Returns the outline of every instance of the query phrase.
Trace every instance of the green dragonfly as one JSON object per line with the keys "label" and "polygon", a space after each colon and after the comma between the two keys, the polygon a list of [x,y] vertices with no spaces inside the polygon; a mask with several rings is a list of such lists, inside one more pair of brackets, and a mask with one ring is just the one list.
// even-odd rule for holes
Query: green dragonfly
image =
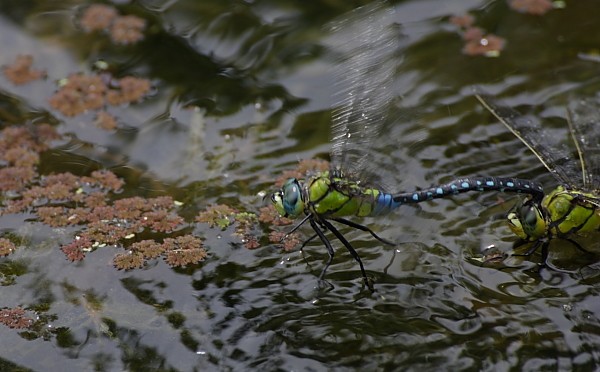
{"label": "green dragonfly", "polygon": [[546,265],[548,256],[548,247],[552,238],[560,238],[570,241],[577,248],[587,253],[572,237],[585,236],[591,232],[600,230],[600,104],[598,100],[590,99],[573,100],[567,111],[567,125],[570,138],[575,146],[577,157],[571,156],[572,151],[562,143],[567,137],[553,136],[546,132],[538,119],[521,115],[513,109],[499,104],[490,97],[476,94],[477,98],[483,105],[488,110],[528,147],[559,182],[559,186],[549,193],[541,200],[528,200],[518,204],[508,215],[509,228],[522,239],[532,243],[531,248],[524,255],[532,255],[540,246],[542,250],[542,266]]}
{"label": "green dragonfly", "polygon": [[336,58],[334,72],[337,84],[336,89],[339,94],[339,103],[333,110],[331,134],[332,149],[330,153],[331,170],[313,175],[304,180],[288,179],[280,189],[271,195],[271,201],[280,215],[289,218],[305,217],[287,235],[308,222],[315,233],[304,244],[318,236],[327,249],[329,258],[319,277],[319,282],[323,281],[326,271],[334,257],[334,248],[325,233],[329,231],[342,243],[358,263],[364,280],[371,291],[374,291],[358,253],[332,222],[336,222],[369,233],[380,242],[391,245],[395,244],[380,237],[367,227],[351,221],[344,217],[357,217],[376,216],[389,212],[405,204],[411,204],[471,191],[505,191],[523,193],[538,201],[543,197],[542,186],[524,179],[487,177],[461,178],[445,184],[412,192],[390,193],[374,186],[371,176],[378,173],[373,161],[373,149],[395,97],[392,87],[398,59],[398,43],[401,38],[397,28],[393,27],[393,11],[382,1],[359,8],[332,26],[334,51]]}

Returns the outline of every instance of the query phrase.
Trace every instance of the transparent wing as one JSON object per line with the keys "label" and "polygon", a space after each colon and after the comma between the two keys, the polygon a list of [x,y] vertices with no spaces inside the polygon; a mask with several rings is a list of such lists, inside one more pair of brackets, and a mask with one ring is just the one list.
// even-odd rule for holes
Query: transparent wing
{"label": "transparent wing", "polygon": [[395,95],[392,86],[398,58],[398,42],[400,35],[398,28],[393,22],[393,9],[384,1],[379,1],[357,9],[330,25],[331,36],[327,41],[334,58],[334,72],[336,81],[337,103],[333,111],[331,137],[332,147],[331,152],[332,168],[341,169],[358,179],[363,179],[362,173],[368,169],[371,161],[372,147],[380,133]]}
{"label": "transparent wing", "polygon": [[571,102],[568,112],[569,116],[569,126],[579,154],[583,176],[584,190],[600,192],[600,104],[597,99],[578,99]]}
{"label": "transparent wing", "polygon": [[579,168],[579,162],[571,156],[571,151],[566,143],[566,137],[553,136],[544,130],[539,119],[533,116],[526,116],[522,115],[513,109],[499,104],[490,96],[476,94],[477,99],[482,103],[485,108],[489,111],[501,122],[532,151],[549,171],[559,180],[561,184],[573,189],[582,189],[583,185],[583,181]]}

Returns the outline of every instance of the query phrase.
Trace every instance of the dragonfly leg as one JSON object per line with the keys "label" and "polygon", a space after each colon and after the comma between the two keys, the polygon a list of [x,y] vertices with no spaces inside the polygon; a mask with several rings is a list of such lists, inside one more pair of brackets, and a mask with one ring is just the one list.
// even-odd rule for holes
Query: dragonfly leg
{"label": "dragonfly leg", "polygon": [[512,256],[531,256],[542,244],[542,240],[537,240],[525,253],[519,254],[512,254]]}
{"label": "dragonfly leg", "polygon": [[334,256],[334,250],[330,242],[325,235],[321,229],[313,219],[310,219],[310,225],[314,230],[316,234],[324,244],[328,250],[329,258],[326,263],[319,277],[319,281],[323,281],[327,270],[331,264],[333,260]]}
{"label": "dragonfly leg", "polygon": [[343,224],[353,228],[359,229],[359,230],[368,232],[376,239],[385,244],[392,245],[390,246],[395,246],[396,244],[390,241],[380,237],[377,234],[367,227],[345,219],[343,218],[333,218],[332,220]]}
{"label": "dragonfly leg", "polygon": [[286,234],[282,239],[282,240],[285,239],[294,232],[302,226],[311,216],[312,215],[308,215],[304,218],[296,225],[289,231]]}
{"label": "dragonfly leg", "polygon": [[316,233],[304,241],[300,247],[299,251],[303,251],[303,248],[311,241],[319,235]]}
{"label": "dragonfly leg", "polygon": [[375,291],[372,285],[367,276],[365,271],[364,266],[360,257],[356,251],[343,235],[329,222],[327,220],[323,220],[322,222],[324,226],[332,232],[343,244],[358,263],[360,267],[363,278],[367,286],[371,292]]}

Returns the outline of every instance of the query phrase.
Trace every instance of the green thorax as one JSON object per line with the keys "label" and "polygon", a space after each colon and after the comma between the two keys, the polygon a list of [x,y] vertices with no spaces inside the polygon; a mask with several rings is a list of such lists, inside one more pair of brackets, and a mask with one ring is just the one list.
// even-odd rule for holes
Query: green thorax
{"label": "green thorax", "polygon": [[308,179],[304,186],[307,197],[307,207],[308,212],[327,217],[333,217],[356,216],[362,217],[371,215],[375,208],[377,197],[381,192],[376,189],[360,187],[358,183],[342,178],[330,176],[330,172],[324,172]]}
{"label": "green thorax", "polygon": [[546,212],[546,216],[548,232],[554,236],[564,236],[572,233],[583,235],[588,232],[600,229],[600,208],[588,201],[599,198],[592,194],[578,191],[568,190],[560,186],[545,196],[542,202],[542,207]]}

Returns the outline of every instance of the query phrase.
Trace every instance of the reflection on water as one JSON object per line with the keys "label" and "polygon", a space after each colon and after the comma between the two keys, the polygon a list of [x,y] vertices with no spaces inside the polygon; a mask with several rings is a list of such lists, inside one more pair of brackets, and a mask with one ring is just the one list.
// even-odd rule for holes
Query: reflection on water
{"label": "reflection on water", "polygon": [[[60,138],[49,142],[50,150],[41,152],[31,186],[41,185],[41,176],[65,172],[88,178],[94,170],[109,169],[124,181],[123,189],[106,197],[114,199],[168,196],[181,203],[172,213],[185,221],[168,235],[145,230],[133,239],[158,240],[190,234],[200,238],[209,256],[199,264],[172,269],[162,258],[148,259],[143,268],[126,271],[113,268],[113,257],[131,243],[123,238],[117,246],[96,246],[82,261],[70,262],[60,248],[80,233],[81,225],[51,226],[39,221],[36,208],[48,202],[40,199],[14,213],[2,209],[0,237],[12,241],[17,251],[0,259],[1,310],[22,308],[35,325],[20,329],[1,325],[0,370],[149,370],[264,369],[268,370],[381,369],[591,369],[600,359],[597,259],[580,256],[568,243],[554,242],[551,247],[552,262],[562,270],[537,270],[538,257],[508,259],[501,265],[481,265],[471,259],[492,245],[501,252],[511,252],[515,241],[502,218],[515,203],[515,196],[500,194],[463,195],[403,209],[387,218],[361,221],[399,244],[393,248],[381,246],[364,232],[341,231],[353,242],[377,286],[373,296],[361,285],[359,268],[340,246],[327,277],[331,290],[317,290],[317,277],[328,255],[322,246],[312,242],[301,252],[283,250],[267,238],[272,226],[244,223],[239,212],[260,213],[260,192],[270,188],[283,171],[293,169],[299,160],[327,156],[333,83],[324,49],[322,25],[354,7],[347,3],[270,1],[236,2],[179,0],[167,3],[150,1],[115,6],[117,16],[134,16],[145,21],[142,41],[116,43],[106,31],[84,32],[76,20],[87,9],[78,2],[5,2],[0,5],[1,66],[13,64],[19,55],[32,55],[32,68],[48,77],[17,85],[0,75],[0,127],[51,124]],[[553,135],[564,136],[564,109],[570,98],[598,95],[597,60],[593,57],[600,33],[588,1],[566,3],[566,7],[535,15],[511,10],[505,2],[441,1],[407,1],[393,5],[407,43],[398,72],[399,120],[388,127],[378,146],[377,163],[402,190],[442,182],[457,176],[489,175],[531,178],[551,188],[557,184],[527,149],[478,105],[469,87],[481,83],[489,93],[506,97],[523,112],[532,111],[542,117]],[[49,99],[73,72],[95,77],[110,90],[125,96],[124,77],[146,78],[152,84],[144,98],[92,107],[70,117],[55,109]],[[450,16],[472,14],[475,26],[506,41],[497,58],[463,55],[464,30],[450,22]],[[223,203],[236,211],[224,216],[223,230],[195,220],[199,212]],[[107,130],[95,125],[99,110],[116,119],[116,129]],[[27,162],[24,157],[3,155],[2,169]],[[243,234],[256,235],[261,248],[247,250]],[[22,196],[4,191],[3,208]],[[93,191],[82,185],[80,195]]]}

